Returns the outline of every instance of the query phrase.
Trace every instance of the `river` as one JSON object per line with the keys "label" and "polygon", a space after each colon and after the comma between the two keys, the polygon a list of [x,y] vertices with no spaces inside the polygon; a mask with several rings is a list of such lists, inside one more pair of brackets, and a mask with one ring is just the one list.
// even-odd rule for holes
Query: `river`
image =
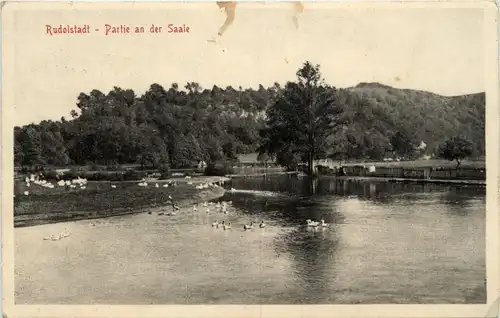
{"label": "river", "polygon": [[[427,304],[485,303],[485,188],[469,186],[426,185],[321,179],[312,186],[304,180],[284,177],[235,179],[228,186],[235,189],[219,200],[233,201],[228,215],[219,212],[187,211],[170,217],[144,213],[94,220],[94,226],[87,220],[15,229],[15,298],[17,304]],[[306,219],[324,220],[331,226],[315,230],[304,226]],[[44,236],[60,233],[66,229],[72,234],[59,242],[42,240]],[[224,231],[210,226],[216,219],[232,222],[232,229]],[[266,222],[266,227],[243,231],[243,224]]]}

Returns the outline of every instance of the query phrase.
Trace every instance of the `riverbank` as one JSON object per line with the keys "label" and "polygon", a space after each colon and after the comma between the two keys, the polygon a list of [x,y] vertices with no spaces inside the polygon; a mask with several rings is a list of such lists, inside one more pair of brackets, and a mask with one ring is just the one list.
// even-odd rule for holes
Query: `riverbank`
{"label": "riverbank", "polygon": [[[29,188],[22,184],[16,186],[17,190],[14,200],[14,227],[22,227],[53,223],[110,217],[143,212],[150,208],[160,208],[165,211],[171,211],[172,207],[169,203],[169,195],[179,207],[186,207],[196,203],[212,200],[224,196],[225,190],[221,187],[212,187],[205,189],[197,189],[196,184],[203,181],[186,179],[187,182],[176,181],[178,186],[162,187],[167,182],[158,182],[158,189],[154,184],[150,184],[146,187],[139,187],[136,182],[88,182],[85,189],[77,188],[73,189],[64,187],[60,188],[49,189],[38,186],[32,185]],[[208,180],[215,180],[215,178],[203,178],[204,182]],[[23,195],[23,191],[29,191],[29,195]]]}
{"label": "riverbank", "polygon": [[465,180],[443,179],[424,179],[402,178],[376,177],[366,177],[348,176],[336,177],[341,180],[348,180],[371,181],[391,182],[416,183],[423,183],[446,184],[471,185],[486,186],[486,180]]}
{"label": "riverbank", "polygon": [[267,177],[271,176],[292,175],[302,175],[303,173],[299,171],[281,171],[277,172],[273,172],[265,173],[267,172],[257,173],[249,173],[233,174],[227,175],[227,177],[232,178],[236,178],[257,177]]}

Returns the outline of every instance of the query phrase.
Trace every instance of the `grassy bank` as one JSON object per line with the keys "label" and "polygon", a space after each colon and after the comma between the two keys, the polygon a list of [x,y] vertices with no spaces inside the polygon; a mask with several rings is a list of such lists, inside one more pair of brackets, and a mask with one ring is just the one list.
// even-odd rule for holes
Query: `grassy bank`
{"label": "grassy bank", "polygon": [[[173,198],[174,202],[181,207],[190,205],[198,202],[215,199],[223,195],[225,191],[219,187],[213,187],[206,189],[198,189],[194,186],[202,181],[193,179],[189,185],[187,180],[178,180],[177,186],[162,187],[167,182],[159,182],[154,181],[149,183],[147,187],[139,187],[136,182],[88,182],[85,189],[78,188],[58,187],[51,189],[32,184],[29,188],[23,182],[15,183],[14,214],[14,227],[30,226],[50,223],[107,217],[140,212],[153,207],[161,207],[167,211],[173,209],[168,203],[169,194]],[[212,182],[221,178],[202,178],[204,182]],[[24,191],[29,191],[29,195],[23,195]],[[158,182],[159,187],[154,186]]]}

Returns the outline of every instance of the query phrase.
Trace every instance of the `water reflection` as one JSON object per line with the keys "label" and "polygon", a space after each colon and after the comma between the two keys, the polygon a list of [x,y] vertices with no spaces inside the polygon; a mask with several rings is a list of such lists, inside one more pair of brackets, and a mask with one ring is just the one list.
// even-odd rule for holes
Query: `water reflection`
{"label": "water reflection", "polygon": [[334,228],[314,228],[303,226],[276,239],[275,246],[276,250],[280,253],[288,253],[292,262],[294,281],[294,291],[300,291],[300,295],[295,295],[294,299],[300,299],[299,303],[328,303],[328,299],[332,293],[332,285],[335,281],[336,277],[336,268],[335,264],[339,239]]}

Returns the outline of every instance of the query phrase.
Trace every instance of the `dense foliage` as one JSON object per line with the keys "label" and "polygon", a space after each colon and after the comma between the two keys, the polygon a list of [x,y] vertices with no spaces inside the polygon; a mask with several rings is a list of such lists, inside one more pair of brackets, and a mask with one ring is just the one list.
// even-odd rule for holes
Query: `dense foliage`
{"label": "dense foliage", "polygon": [[438,156],[444,159],[457,162],[457,169],[460,165],[462,160],[472,155],[473,151],[473,146],[471,142],[465,138],[460,136],[454,136],[444,142],[439,148]]}
{"label": "dense foliage", "polygon": [[328,154],[330,149],[335,148],[335,139],[341,132],[337,127],[342,127],[343,117],[343,108],[338,99],[335,88],[323,85],[319,67],[306,62],[303,67],[297,72],[297,83],[288,82],[276,103],[269,108],[267,114],[267,123],[266,128],[262,130],[261,137],[262,137],[260,153],[275,156],[278,164],[289,167],[294,167],[303,162],[307,163],[309,173],[312,173],[313,161],[319,156]]}
{"label": "dense foliage", "polygon": [[[436,149],[451,136],[460,134],[473,143],[472,156],[484,155],[485,94],[478,94],[455,97],[445,97],[426,92],[397,89],[375,83],[369,84],[364,83],[349,89],[336,89],[322,82],[319,67],[307,63],[298,71],[298,79],[282,87],[278,84],[268,88],[248,89],[214,86],[210,89],[203,89],[196,83],[188,83],[183,90],[176,83],[167,89],[155,83],[140,97],[133,90],[116,87],[106,94],[98,90],[80,94],[77,99],[77,109],[71,112],[72,120],[46,121],[14,128],[14,153],[16,166],[27,168],[49,165],[57,166],[98,164],[107,166],[129,164],[136,164],[148,169],[159,169],[167,173],[170,168],[195,167],[201,159],[209,164],[233,161],[237,154],[250,153],[262,150],[271,156],[259,156],[275,158],[286,166],[314,158],[327,156],[339,158],[380,159],[388,155],[407,158],[424,153],[434,154]],[[304,141],[304,137],[313,138],[314,142]],[[418,149],[423,140],[427,147]],[[315,99],[311,99],[309,93],[314,93]]]}
{"label": "dense foliage", "polygon": [[[296,82],[289,82],[282,91],[277,101],[268,109],[266,126],[261,135],[262,139],[260,153],[275,156],[278,164],[294,169],[300,163],[306,163],[311,175],[314,160],[327,157],[339,159],[365,159],[380,160],[388,156],[406,159],[414,159],[425,154],[434,155],[435,151],[446,138],[458,130],[476,141],[476,147],[468,152],[460,151],[461,158],[484,154],[484,94],[461,97],[444,97],[428,93],[406,90],[398,90],[378,84],[361,84],[354,88],[345,90],[337,90],[322,81],[319,67],[306,62],[298,71]],[[451,143],[461,141],[454,139],[448,142],[450,148]],[[452,160],[457,160],[455,155]]]}

